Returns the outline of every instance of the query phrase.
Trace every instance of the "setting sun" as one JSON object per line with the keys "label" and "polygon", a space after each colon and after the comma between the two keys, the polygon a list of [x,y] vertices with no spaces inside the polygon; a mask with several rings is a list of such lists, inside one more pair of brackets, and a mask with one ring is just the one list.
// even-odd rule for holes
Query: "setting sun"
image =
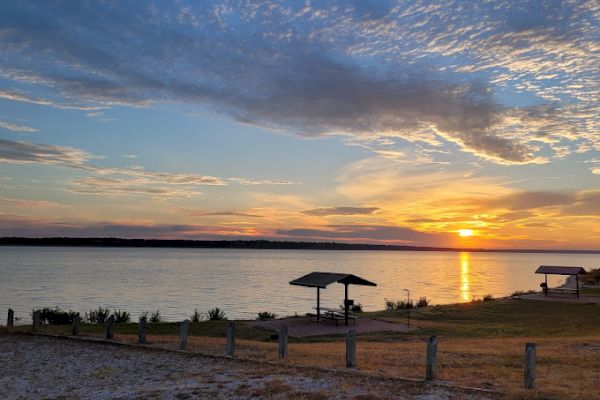
{"label": "setting sun", "polygon": [[458,231],[459,236],[464,237],[469,237],[473,235],[473,230],[469,229],[462,229]]}

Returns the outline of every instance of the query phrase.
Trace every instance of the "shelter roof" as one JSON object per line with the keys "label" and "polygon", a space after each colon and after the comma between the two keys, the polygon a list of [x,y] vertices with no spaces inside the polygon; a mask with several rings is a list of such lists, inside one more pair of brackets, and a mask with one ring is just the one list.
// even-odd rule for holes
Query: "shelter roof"
{"label": "shelter roof", "polygon": [[587,273],[584,268],[580,267],[566,266],[540,266],[534,273],[543,274],[568,275],[574,275],[585,274]]}
{"label": "shelter roof", "polygon": [[312,272],[306,275],[289,282],[290,284],[311,287],[325,288],[327,286],[333,283],[351,284],[373,286],[377,286],[376,284],[365,279],[352,274],[342,273],[318,272]]}

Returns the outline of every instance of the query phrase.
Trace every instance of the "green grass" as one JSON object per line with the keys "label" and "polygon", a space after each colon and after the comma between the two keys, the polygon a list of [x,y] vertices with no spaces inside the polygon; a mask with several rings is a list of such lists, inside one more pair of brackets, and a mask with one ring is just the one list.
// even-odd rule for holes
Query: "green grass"
{"label": "green grass", "polygon": [[[595,336],[600,332],[600,305],[590,304],[576,304],[515,299],[499,299],[490,301],[481,301],[459,304],[428,307],[410,310],[411,322],[417,329],[409,333],[377,333],[360,335],[362,339],[372,341],[384,341],[406,340],[433,335],[452,337],[490,338],[495,337],[522,337]],[[226,328],[230,321],[209,321],[190,323],[190,336],[224,337]],[[275,332],[271,330],[254,326],[252,321],[236,321],[236,338],[269,341]],[[148,323],[148,335],[179,335],[179,323]],[[406,323],[406,310],[393,310],[362,313],[367,317],[374,317],[398,323]],[[345,335],[330,335],[317,337],[291,339],[292,342],[320,342],[344,340]],[[104,325],[83,324],[80,331],[84,335],[103,335],[105,331]],[[137,334],[137,323],[115,324],[114,332],[118,334]],[[41,332],[70,335],[70,324],[60,326],[43,326]],[[31,326],[13,328],[13,331],[31,331]],[[6,328],[0,328],[0,333],[6,331]],[[600,291],[595,291],[596,296],[600,296]]]}
{"label": "green grass", "polygon": [[[482,301],[460,304],[437,306],[411,310],[411,318],[415,326],[420,328],[412,334],[420,335],[431,334],[454,337],[504,337],[527,336],[570,336],[597,335],[600,330],[600,305],[574,304],[514,299],[504,299],[483,302]],[[406,322],[406,310],[395,310],[365,313],[365,315],[384,319],[396,322]]]}

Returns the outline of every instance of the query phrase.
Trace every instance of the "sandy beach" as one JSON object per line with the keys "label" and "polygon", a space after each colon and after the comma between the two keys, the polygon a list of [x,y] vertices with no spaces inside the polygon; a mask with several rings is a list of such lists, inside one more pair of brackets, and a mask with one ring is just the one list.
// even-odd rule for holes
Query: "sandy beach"
{"label": "sandy beach", "polygon": [[77,399],[81,398],[102,399],[188,399],[198,398],[243,399],[250,398],[295,399],[420,399],[424,400],[459,399],[489,399],[491,395],[417,383],[358,376],[349,374],[248,362],[233,359],[217,358],[179,353],[39,336],[19,335],[0,335],[0,392],[5,399],[45,398],[54,399]]}

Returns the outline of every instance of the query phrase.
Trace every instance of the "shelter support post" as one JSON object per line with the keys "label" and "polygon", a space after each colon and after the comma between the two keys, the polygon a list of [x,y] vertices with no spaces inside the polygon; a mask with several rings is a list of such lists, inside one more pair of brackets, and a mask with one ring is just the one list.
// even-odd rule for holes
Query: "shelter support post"
{"label": "shelter support post", "polygon": [[576,297],[579,298],[579,280],[578,276],[580,275],[576,275],[576,289],[577,289],[576,293]]}
{"label": "shelter support post", "polygon": [[321,288],[317,287],[317,318],[316,316],[317,321],[320,321],[320,289]]}
{"label": "shelter support post", "polygon": [[348,284],[346,283],[344,284],[345,290],[344,309],[345,322],[345,326],[348,326],[348,311],[349,306],[348,297]]}

